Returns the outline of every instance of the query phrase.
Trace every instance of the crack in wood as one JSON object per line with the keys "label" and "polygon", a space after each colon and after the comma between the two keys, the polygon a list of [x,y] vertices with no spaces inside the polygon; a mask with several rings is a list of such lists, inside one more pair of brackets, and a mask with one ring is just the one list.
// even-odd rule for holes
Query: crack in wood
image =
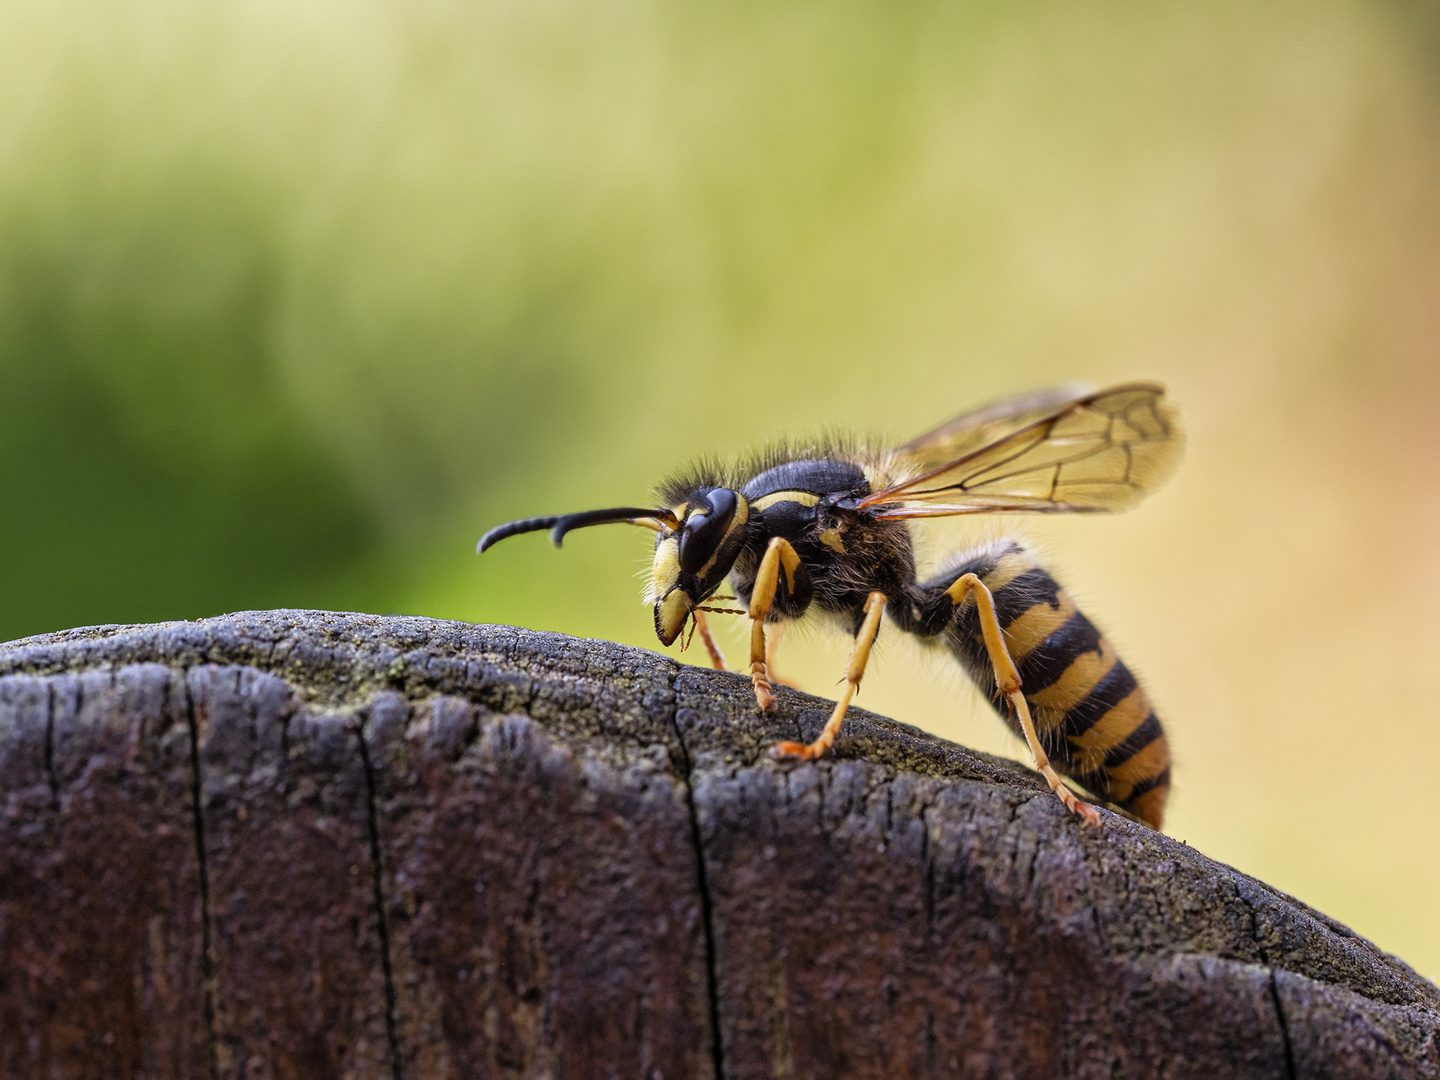
{"label": "crack in wood", "polygon": [[398,1014],[397,995],[393,970],[391,940],[384,895],[382,851],[379,833],[375,772],[367,743],[364,717],[353,728],[363,767],[366,791],[367,826],[372,872],[373,894],[381,952],[381,962],[386,1006],[385,1023],[394,1080],[405,1080],[398,1029]]}
{"label": "crack in wood", "polygon": [[1283,1042],[1286,1070],[1288,1080],[1298,1080],[1293,1048],[1288,1021],[1279,992],[1275,967],[1269,968],[1269,993],[1278,1021]]}
{"label": "crack in wood", "polygon": [[55,722],[55,710],[56,704],[53,680],[46,680],[47,703],[47,714],[44,738],[43,755],[44,768],[51,795],[51,809],[57,813],[61,810],[60,788],[54,760]]}
{"label": "crack in wood", "polygon": [[672,683],[672,700],[671,721],[680,747],[683,772],[681,777],[689,819],[691,838],[695,855],[705,950],[708,1005],[713,1066],[716,1080],[724,1080],[725,1075],[719,1000],[719,979],[712,902],[703,838],[692,782],[692,761],[679,716],[679,672]]}
{"label": "crack in wood", "polygon": [[203,989],[203,1009],[211,1080],[219,1080],[219,1042],[217,1028],[217,984],[213,952],[213,921],[203,811],[202,778],[199,747],[200,738],[194,698],[184,673],[177,673],[184,695],[186,717],[190,739],[191,788],[194,834],[197,859],[201,905],[201,970]]}

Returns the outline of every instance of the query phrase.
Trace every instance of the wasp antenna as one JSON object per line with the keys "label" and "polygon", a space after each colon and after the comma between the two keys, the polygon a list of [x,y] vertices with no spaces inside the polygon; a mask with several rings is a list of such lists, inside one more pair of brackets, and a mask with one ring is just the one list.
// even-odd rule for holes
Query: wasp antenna
{"label": "wasp antenna", "polygon": [[481,554],[501,540],[522,533],[550,529],[552,542],[558,547],[567,533],[574,529],[596,524],[617,522],[646,525],[657,529],[656,521],[673,526],[677,524],[672,512],[663,509],[635,508],[626,507],[583,512],[566,515],[529,518],[503,524],[486,532],[477,543],[476,554]]}
{"label": "wasp antenna", "polygon": [[623,507],[582,512],[550,519],[546,522],[551,528],[550,539],[555,546],[561,546],[564,536],[572,530],[593,525],[607,523],[635,523],[636,519],[673,519],[673,515],[667,510],[645,508]]}
{"label": "wasp antenna", "polygon": [[517,520],[494,527],[485,533],[477,543],[476,553],[481,554],[501,540],[518,534],[552,528],[560,518],[552,516]]}

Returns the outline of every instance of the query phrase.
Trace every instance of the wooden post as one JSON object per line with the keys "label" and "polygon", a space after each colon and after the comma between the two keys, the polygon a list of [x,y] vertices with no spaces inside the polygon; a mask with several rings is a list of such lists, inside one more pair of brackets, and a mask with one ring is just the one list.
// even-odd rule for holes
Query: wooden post
{"label": "wooden post", "polygon": [[777,739],[813,740],[829,703],[781,688],[778,713],[757,712],[748,678],[677,664],[662,655],[564,636],[422,619],[278,611],[162,625],[75,630],[0,647],[0,1077],[459,1078],[1319,1077],[1433,1076],[1440,1072],[1440,991],[1401,963],[1322,915],[1201,853],[1110,813],[1099,830],[1083,829],[1030,771],[853,709],[832,757],[818,763],[780,764],[764,753]]}

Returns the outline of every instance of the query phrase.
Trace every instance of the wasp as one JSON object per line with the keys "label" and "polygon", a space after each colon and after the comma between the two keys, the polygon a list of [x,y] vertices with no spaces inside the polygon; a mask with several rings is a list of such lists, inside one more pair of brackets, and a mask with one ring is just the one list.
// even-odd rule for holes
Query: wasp
{"label": "wasp", "polygon": [[490,530],[478,541],[478,553],[513,535],[546,529],[557,546],[575,528],[618,522],[645,527],[657,534],[647,595],[659,640],[667,646],[698,632],[716,668],[726,666],[704,618],[726,578],[750,623],[749,673],[759,708],[774,710],[774,645],[779,629],[815,610],[837,618],[854,638],[842,692],[819,736],[809,744],[780,742],[771,749],[775,757],[807,760],[822,757],[834,743],[884,620],[910,635],[942,642],[982,691],[993,685],[992,705],[1029,747],[1035,766],[1067,809],[1094,825],[1100,814],[1062,781],[1059,774],[1159,830],[1170,785],[1170,757],[1165,735],[1145,692],[1103,635],[1023,543],[1004,538],[950,559],[922,580],[917,573],[911,521],[985,513],[1088,513],[1127,510],[1167,479],[1179,458],[1183,441],[1176,415],[1157,383],[1129,383],[1089,394],[1061,388],[1012,397],[955,417],[898,448],[876,451],[835,441],[770,449],[736,465],[703,464],[660,485],[658,508],[624,507],[513,521]]}

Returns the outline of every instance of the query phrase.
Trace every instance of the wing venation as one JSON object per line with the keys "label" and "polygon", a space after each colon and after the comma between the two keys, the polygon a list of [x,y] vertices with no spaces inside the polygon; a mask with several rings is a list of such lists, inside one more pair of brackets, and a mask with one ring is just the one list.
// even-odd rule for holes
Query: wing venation
{"label": "wing venation", "polygon": [[[991,511],[1068,512],[1120,511],[1134,505],[1170,476],[1184,447],[1176,413],[1164,398],[1163,386],[1138,382],[1115,387],[1058,403],[1049,400],[1050,412],[956,458],[936,464],[920,474],[860,501],[859,507],[897,505],[881,510],[879,516],[912,517]],[[899,449],[899,460],[924,467],[935,450],[964,426],[964,416]],[[1018,398],[1009,422],[1036,410],[1035,401],[1049,401],[1042,394]],[[986,414],[981,426],[1007,423],[1003,403],[971,415]],[[921,513],[916,504],[938,504]]]}

